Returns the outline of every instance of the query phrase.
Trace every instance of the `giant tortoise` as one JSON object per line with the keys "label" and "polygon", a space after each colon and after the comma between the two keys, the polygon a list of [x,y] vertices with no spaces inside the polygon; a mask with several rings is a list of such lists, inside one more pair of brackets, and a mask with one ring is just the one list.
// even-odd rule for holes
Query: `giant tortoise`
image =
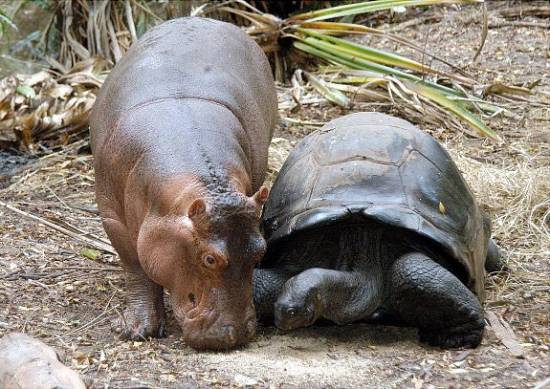
{"label": "giant tortoise", "polygon": [[310,325],[321,317],[339,324],[376,317],[417,327],[422,342],[443,347],[475,347],[480,343],[485,325],[482,305],[486,262],[496,266],[500,252],[491,238],[491,222],[480,208],[458,169],[445,149],[430,136],[404,120],[379,113],[357,113],[335,119],[302,140],[290,154],[276,180],[263,212],[263,229],[268,242],[268,252],[254,275],[255,303],[260,319],[274,318],[276,326],[287,330]]}

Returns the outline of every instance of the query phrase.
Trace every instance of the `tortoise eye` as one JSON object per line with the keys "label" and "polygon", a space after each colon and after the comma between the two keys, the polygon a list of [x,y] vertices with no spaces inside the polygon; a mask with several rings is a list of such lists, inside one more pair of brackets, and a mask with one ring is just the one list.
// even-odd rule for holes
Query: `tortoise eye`
{"label": "tortoise eye", "polygon": [[203,264],[208,268],[214,268],[216,265],[216,260],[214,256],[208,254],[203,256]]}

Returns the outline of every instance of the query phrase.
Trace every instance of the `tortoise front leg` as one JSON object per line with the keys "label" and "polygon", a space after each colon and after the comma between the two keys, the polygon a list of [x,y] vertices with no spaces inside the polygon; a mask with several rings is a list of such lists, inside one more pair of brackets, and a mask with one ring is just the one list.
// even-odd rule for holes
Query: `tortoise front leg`
{"label": "tortoise front leg", "polygon": [[381,303],[383,286],[380,272],[375,271],[371,273],[341,271],[318,268],[311,268],[300,273],[287,281],[275,305],[275,323],[278,328],[289,330],[312,325],[320,316],[339,324],[352,322],[369,316]]}
{"label": "tortoise front leg", "polygon": [[410,253],[399,258],[392,264],[390,284],[392,288],[390,300],[390,307],[396,313],[408,324],[419,328],[420,340],[433,346],[450,347],[477,347],[481,341],[485,324],[483,310],[476,296],[458,279],[446,269],[422,253]]}
{"label": "tortoise front leg", "polygon": [[274,305],[285,283],[291,276],[287,271],[281,269],[259,268],[254,270],[253,277],[253,294],[257,317],[259,321],[266,323],[272,323],[274,316]]}

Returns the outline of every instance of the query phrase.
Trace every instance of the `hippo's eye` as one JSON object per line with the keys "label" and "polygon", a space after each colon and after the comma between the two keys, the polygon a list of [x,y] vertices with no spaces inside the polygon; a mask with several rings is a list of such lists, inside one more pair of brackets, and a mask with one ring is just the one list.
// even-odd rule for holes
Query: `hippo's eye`
{"label": "hippo's eye", "polygon": [[216,265],[216,260],[214,256],[208,254],[203,256],[203,263],[206,267],[210,268],[214,268]]}

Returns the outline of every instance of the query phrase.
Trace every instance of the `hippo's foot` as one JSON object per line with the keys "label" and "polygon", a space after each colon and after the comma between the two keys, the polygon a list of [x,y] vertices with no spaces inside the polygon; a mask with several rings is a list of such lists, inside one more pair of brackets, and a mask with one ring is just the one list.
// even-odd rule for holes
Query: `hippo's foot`
{"label": "hippo's foot", "polygon": [[114,331],[120,334],[120,338],[128,340],[144,340],[148,338],[159,338],[165,336],[165,321],[164,312],[160,313],[145,307],[136,305],[127,308],[119,319],[115,323]]}
{"label": "hippo's foot", "polygon": [[163,288],[144,276],[133,274],[128,274],[128,307],[115,324],[114,330],[120,334],[121,338],[132,340],[142,340],[152,337],[156,338],[165,336],[165,325],[166,321],[165,317],[164,298]]}
{"label": "hippo's foot", "polygon": [[392,294],[391,303],[391,310],[399,315],[401,319],[409,325],[419,328],[420,341],[431,345],[445,348],[476,347],[480,344],[485,324],[483,316],[483,310],[476,296],[457,278],[453,274],[425,255],[420,253],[411,253],[398,258],[392,266],[391,281]]}

